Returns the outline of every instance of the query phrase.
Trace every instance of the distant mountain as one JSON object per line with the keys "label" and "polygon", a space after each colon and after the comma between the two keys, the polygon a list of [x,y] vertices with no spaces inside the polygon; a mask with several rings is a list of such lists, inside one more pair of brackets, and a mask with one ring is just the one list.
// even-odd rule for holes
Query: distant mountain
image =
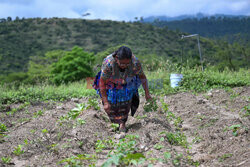
{"label": "distant mountain", "polygon": [[176,30],[192,34],[199,34],[202,36],[211,38],[216,39],[221,39],[226,40],[231,43],[236,42],[246,45],[246,44],[250,45],[250,16],[234,15],[228,15],[218,14],[209,16],[201,13],[194,15],[184,15],[176,17],[171,17],[161,16],[146,18],[143,23],[150,24],[159,27],[165,27],[171,30]]}
{"label": "distant mountain", "polygon": [[154,22],[155,20],[160,21],[178,21],[186,19],[197,19],[199,20],[203,18],[209,18],[213,17],[217,19],[218,18],[232,18],[236,17],[241,18],[246,18],[250,16],[240,15],[232,15],[218,14],[210,15],[202,13],[196,13],[198,14],[190,15],[181,15],[173,17],[167,16],[153,16],[147,17],[143,19],[143,22]]}

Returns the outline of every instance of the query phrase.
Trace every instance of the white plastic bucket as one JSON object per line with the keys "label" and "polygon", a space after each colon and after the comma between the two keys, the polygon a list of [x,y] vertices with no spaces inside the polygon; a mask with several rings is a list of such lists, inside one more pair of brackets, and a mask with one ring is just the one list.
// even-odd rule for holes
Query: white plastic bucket
{"label": "white plastic bucket", "polygon": [[171,74],[170,77],[171,87],[174,88],[179,86],[179,84],[181,81],[183,77],[183,75],[181,74]]}

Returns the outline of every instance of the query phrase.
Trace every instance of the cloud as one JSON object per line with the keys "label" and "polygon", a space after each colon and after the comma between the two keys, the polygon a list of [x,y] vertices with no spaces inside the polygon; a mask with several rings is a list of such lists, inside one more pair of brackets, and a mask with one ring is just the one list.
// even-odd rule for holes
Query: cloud
{"label": "cloud", "polygon": [[28,18],[33,17],[58,17],[77,18],[81,18],[83,13],[89,12],[92,15],[84,17],[90,19],[99,19],[122,20],[132,20],[136,17],[144,17],[160,15],[175,16],[183,14],[195,14],[199,12],[210,14],[214,14],[218,13],[223,14],[236,14],[249,15],[250,7],[250,0],[0,0],[0,18],[5,18],[9,16],[15,18],[16,16]]}

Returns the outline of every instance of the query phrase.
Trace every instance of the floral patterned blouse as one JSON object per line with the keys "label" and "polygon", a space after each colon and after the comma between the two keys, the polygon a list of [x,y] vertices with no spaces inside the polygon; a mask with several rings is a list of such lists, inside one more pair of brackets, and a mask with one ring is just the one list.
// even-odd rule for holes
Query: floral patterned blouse
{"label": "floral patterned blouse", "polygon": [[144,73],[140,62],[136,56],[132,55],[131,61],[129,66],[124,70],[126,71],[122,72],[119,69],[119,67],[115,60],[115,59],[112,55],[107,56],[103,61],[101,69],[101,77],[104,79],[125,79],[128,77],[133,77],[137,75],[140,75]]}

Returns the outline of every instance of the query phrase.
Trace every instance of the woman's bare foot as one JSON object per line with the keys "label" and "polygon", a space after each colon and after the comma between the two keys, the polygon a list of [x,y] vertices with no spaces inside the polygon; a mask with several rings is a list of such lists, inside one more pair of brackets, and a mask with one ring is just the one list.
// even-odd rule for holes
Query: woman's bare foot
{"label": "woman's bare foot", "polygon": [[125,123],[121,123],[123,124],[120,124],[119,131],[122,132],[126,132],[127,131],[126,128]]}

